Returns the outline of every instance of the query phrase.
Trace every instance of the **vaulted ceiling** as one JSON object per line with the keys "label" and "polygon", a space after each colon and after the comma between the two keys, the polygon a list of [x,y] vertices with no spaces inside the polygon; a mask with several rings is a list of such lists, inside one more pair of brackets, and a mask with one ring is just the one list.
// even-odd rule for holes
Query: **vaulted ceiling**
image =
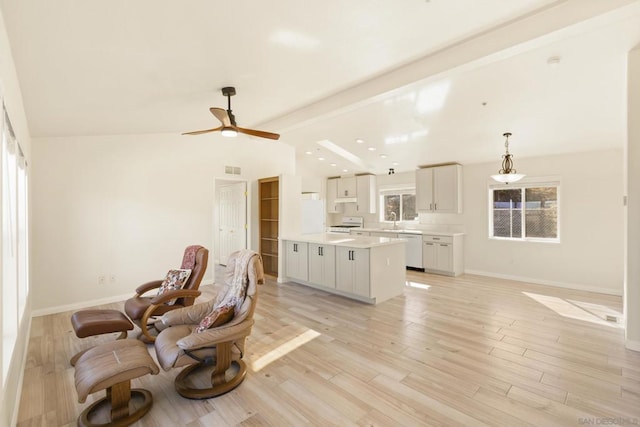
{"label": "vaulted ceiling", "polygon": [[[58,0],[0,0],[0,6],[8,31],[32,137],[154,133],[177,133],[218,126],[208,107],[227,107],[220,90],[224,85],[237,87],[232,103],[238,124],[283,134],[279,142],[295,146],[299,169],[303,174],[334,175],[362,172],[384,173],[390,166],[399,171],[414,169],[417,165],[450,161],[465,163],[499,160],[503,150],[502,132],[512,131],[511,150],[517,158],[623,146],[626,132],[626,53],[640,42],[640,0],[405,0],[401,1],[365,0],[310,2],[279,0],[271,2],[194,0],[183,2],[165,0],[107,1]],[[218,133],[183,138],[224,138]]]}

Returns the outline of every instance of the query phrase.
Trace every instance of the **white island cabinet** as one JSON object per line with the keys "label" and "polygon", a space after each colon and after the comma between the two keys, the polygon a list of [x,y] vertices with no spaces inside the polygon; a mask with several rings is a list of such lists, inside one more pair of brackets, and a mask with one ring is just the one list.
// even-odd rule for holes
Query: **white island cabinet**
{"label": "white island cabinet", "polygon": [[308,250],[307,275],[299,269],[303,264],[300,259],[300,252],[286,250],[285,257],[292,257],[291,264],[287,259],[287,265],[295,266],[288,275],[287,280],[372,304],[376,304],[402,294],[405,286],[405,240],[382,237],[340,235],[327,233],[293,236],[283,239],[287,247],[291,247],[295,243],[299,249],[306,242]]}
{"label": "white island cabinet", "polygon": [[285,270],[288,277],[301,280],[308,280],[308,243],[304,242],[290,241],[286,241],[285,260]]}
{"label": "white island cabinet", "polygon": [[365,297],[369,297],[370,293],[369,285],[370,281],[369,249],[354,248],[348,247],[336,247],[336,288],[341,291],[354,294]]}
{"label": "white island cabinet", "polygon": [[330,288],[336,288],[336,271],[335,273],[336,263],[335,246],[331,245],[313,243],[309,243],[308,266],[308,281],[313,283]]}

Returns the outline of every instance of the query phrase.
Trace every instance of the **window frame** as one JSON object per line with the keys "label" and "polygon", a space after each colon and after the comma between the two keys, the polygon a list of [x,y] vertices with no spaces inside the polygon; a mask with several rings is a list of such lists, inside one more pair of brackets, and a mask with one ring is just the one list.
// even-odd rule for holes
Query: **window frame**
{"label": "window frame", "polygon": [[18,140],[14,132],[3,102],[0,123],[0,196],[2,207],[0,211],[2,245],[0,247],[0,303],[2,307],[0,314],[0,332],[2,336],[0,343],[0,397],[4,393],[7,382],[15,348],[18,341],[18,335],[26,321],[25,312],[30,292],[29,275],[29,238],[28,205],[29,167]]}
{"label": "window frame", "polygon": [[[517,242],[544,243],[557,244],[561,243],[561,179],[557,176],[550,176],[546,177],[526,177],[516,183],[503,184],[492,181],[488,183],[488,238],[491,240]],[[556,187],[556,208],[557,212],[556,223],[556,238],[526,237],[526,207],[525,190],[529,188],[540,188],[543,187]],[[522,193],[522,210],[521,221],[522,237],[510,237],[494,236],[494,190],[505,190],[507,189],[520,189]]]}
{"label": "window frame", "polygon": [[396,195],[400,197],[400,213],[399,217],[396,221],[396,223],[416,224],[419,223],[419,213],[416,206],[416,218],[413,220],[406,220],[402,219],[403,211],[403,195],[411,195],[417,198],[415,185],[407,185],[405,186],[393,186],[380,188],[378,192],[378,202],[379,208],[378,221],[382,224],[393,224],[393,221],[384,219],[385,210],[384,197],[387,196],[392,196]]}

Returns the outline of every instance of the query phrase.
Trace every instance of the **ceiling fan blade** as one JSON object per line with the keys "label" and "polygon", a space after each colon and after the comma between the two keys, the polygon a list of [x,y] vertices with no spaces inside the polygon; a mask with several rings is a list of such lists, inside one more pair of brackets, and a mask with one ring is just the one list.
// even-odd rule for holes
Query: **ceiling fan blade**
{"label": "ceiling fan blade", "polygon": [[244,134],[275,140],[279,140],[280,136],[279,134],[263,131],[236,127],[237,131]]}
{"label": "ceiling fan blade", "polygon": [[182,135],[197,135],[212,132],[218,131],[222,129],[222,126],[216,128],[204,130],[195,131],[182,133]]}
{"label": "ceiling fan blade", "polygon": [[232,125],[231,121],[227,112],[227,111],[221,108],[211,107],[210,112],[221,122],[224,127],[228,127]]}

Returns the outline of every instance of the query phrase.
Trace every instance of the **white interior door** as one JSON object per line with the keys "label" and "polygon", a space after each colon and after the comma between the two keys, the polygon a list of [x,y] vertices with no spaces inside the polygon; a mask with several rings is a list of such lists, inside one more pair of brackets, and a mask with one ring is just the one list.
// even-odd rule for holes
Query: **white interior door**
{"label": "white interior door", "polygon": [[225,185],[220,188],[219,197],[219,260],[220,264],[225,265],[230,254],[234,251],[247,248],[247,230],[246,215],[247,209],[246,182],[239,182],[233,184]]}

